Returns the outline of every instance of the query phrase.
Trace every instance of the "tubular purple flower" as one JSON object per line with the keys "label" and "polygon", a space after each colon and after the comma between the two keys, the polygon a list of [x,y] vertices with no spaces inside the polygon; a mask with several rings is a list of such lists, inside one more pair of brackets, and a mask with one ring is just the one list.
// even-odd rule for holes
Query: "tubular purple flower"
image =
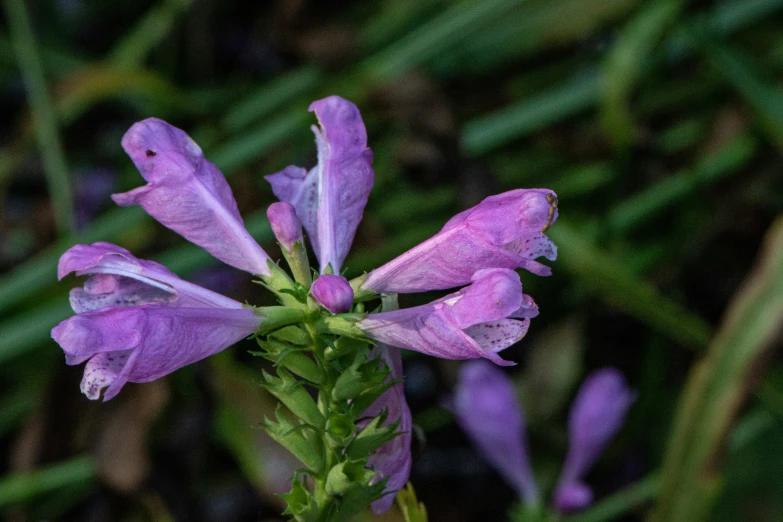
{"label": "tubular purple flower", "polygon": [[[400,382],[395,384],[389,389],[371,406],[363,414],[368,417],[374,417],[380,414],[383,410],[387,410],[388,414],[386,424],[400,421],[397,430],[402,433],[379,448],[368,460],[368,466],[378,473],[378,480],[388,477],[385,489],[386,495],[372,504],[372,511],[376,514],[384,513],[393,505],[395,498],[393,493],[403,488],[409,478],[412,466],[411,446],[413,425],[412,416],[404,395],[404,384]],[[379,344],[373,350],[369,358],[380,357],[390,368],[390,378],[395,379],[402,378],[403,371],[401,354],[398,349]]]}
{"label": "tubular purple flower", "polygon": [[519,276],[515,271],[506,269],[486,269],[475,272],[472,284],[454,293],[425,305],[400,310],[371,314],[356,324],[369,337],[383,343],[424,353],[447,359],[471,359],[483,357],[499,365],[514,365],[515,363],[503,360],[496,354],[516,342],[526,334],[530,319],[538,314],[538,310],[531,297],[523,294]]}
{"label": "tubular purple flower", "polygon": [[562,511],[569,511],[586,508],[592,501],[592,493],[588,486],[581,482],[581,478],[587,473],[623,425],[628,410],[635,399],[635,393],[629,388],[623,375],[615,368],[602,368],[589,375],[581,387],[572,405],[569,416],[569,449],[554,496],[555,506]]}
{"label": "tubular purple flower", "polygon": [[274,202],[267,209],[267,214],[273,233],[280,243],[287,251],[291,252],[296,241],[303,242],[302,225],[296,214],[295,210],[292,205],[286,202]]}
{"label": "tubular purple flower", "polygon": [[320,128],[313,126],[318,152],[318,165],[309,171],[297,166],[290,166],[278,173],[266,176],[276,197],[293,205],[310,238],[313,248],[320,263],[321,274],[331,265],[333,273],[339,273],[343,262],[348,253],[374,181],[371,150],[367,146],[367,135],[359,110],[353,103],[337,96],[331,96],[312,103],[309,110],[318,116]]}
{"label": "tubular purple flower", "polygon": [[454,216],[436,235],[391,261],[369,273],[361,288],[380,292],[408,293],[451,288],[469,283],[475,271],[484,268],[526,269],[538,275],[551,275],[551,268],[533,260],[541,256],[552,261],[556,259],[557,248],[543,233],[557,218],[557,200],[554,192],[547,189],[518,189],[488,197],[474,207]]}
{"label": "tubular purple flower", "polygon": [[311,295],[318,304],[334,314],[349,312],[353,303],[354,293],[347,279],[341,276],[335,275],[323,274],[314,281],[310,290]]}
{"label": "tubular purple flower", "polygon": [[268,256],[246,230],[230,188],[224,177],[215,165],[205,159],[200,148],[185,132],[159,119],[149,118],[133,125],[122,138],[122,145],[148,184],[127,192],[112,195],[112,199],[120,206],[138,204],[162,224],[203,248],[219,259],[232,266],[254,274],[269,275]]}
{"label": "tubular purple flower", "polygon": [[453,402],[454,414],[459,424],[480,452],[515,490],[527,505],[538,505],[539,494],[530,465],[526,443],[524,415],[513,384],[503,371],[484,361],[470,361],[461,366]]}
{"label": "tubular purple flower", "polygon": [[78,275],[91,275],[82,288],[71,290],[71,305],[77,315],[63,321],[52,330],[52,338],[64,349],[67,364],[74,365],[87,361],[81,388],[88,398],[97,399],[105,387],[104,402],[114,397],[126,382],[149,382],[222,350],[256,331],[263,318],[237,301],[182,280],[158,263],[137,259],[126,250],[108,243],[96,243],[92,245],[76,245],[62,255],[58,268],[59,279],[73,271]]}

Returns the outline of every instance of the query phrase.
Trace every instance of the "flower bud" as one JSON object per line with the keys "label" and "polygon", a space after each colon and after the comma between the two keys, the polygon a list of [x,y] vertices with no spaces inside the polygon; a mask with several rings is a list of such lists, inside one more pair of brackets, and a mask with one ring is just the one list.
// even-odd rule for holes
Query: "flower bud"
{"label": "flower bud", "polygon": [[302,224],[297,216],[294,208],[290,203],[284,202],[271,203],[267,210],[267,216],[270,222],[273,233],[283,247],[290,252],[297,241],[303,241],[302,228]]}
{"label": "flower bud", "polygon": [[310,291],[312,296],[318,304],[333,313],[341,313],[348,312],[351,308],[353,301],[354,293],[347,280],[341,276],[324,274],[317,278],[313,283]]}

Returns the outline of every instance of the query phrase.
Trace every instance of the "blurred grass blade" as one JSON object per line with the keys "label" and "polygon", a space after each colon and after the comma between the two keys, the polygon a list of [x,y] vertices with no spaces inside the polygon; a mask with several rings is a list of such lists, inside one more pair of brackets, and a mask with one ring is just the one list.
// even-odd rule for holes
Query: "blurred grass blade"
{"label": "blurred grass blade", "polygon": [[253,122],[267,116],[273,111],[293,99],[315,88],[322,79],[320,70],[315,67],[305,66],[282,75],[263,85],[234,105],[223,118],[223,127],[230,132],[236,132]]}
{"label": "blurred grass blade", "polygon": [[660,478],[657,474],[653,474],[601,500],[585,511],[576,515],[566,518],[567,522],[603,522],[615,520],[635,509],[640,507],[654,499],[660,488]]}
{"label": "blurred grass blade", "polygon": [[613,232],[623,233],[647,219],[654,217],[657,213],[676,203],[685,199],[696,191],[701,190],[725,176],[743,167],[755,154],[758,144],[749,134],[744,133],[737,136],[718,150],[702,158],[691,172],[678,172],[663,180],[650,186],[638,194],[615,206],[609,214],[606,221],[607,228]]}
{"label": "blurred grass blade", "polygon": [[47,91],[44,75],[35,37],[24,0],[5,0],[4,5],[6,10],[11,36],[18,62],[26,87],[39,150],[48,184],[49,194],[53,208],[56,227],[61,235],[72,232],[75,226],[73,200],[69,176],[52,102]]}
{"label": "blurred grass blade", "polygon": [[93,458],[89,456],[80,456],[67,461],[52,465],[29,472],[11,474],[0,478],[0,509],[28,501],[41,494],[49,492],[78,483],[92,480],[95,475],[95,464]]}
{"label": "blurred grass blade", "polygon": [[617,149],[624,149],[633,143],[635,131],[630,109],[630,98],[635,85],[652,61],[652,55],[667,30],[675,21],[683,6],[683,0],[658,0],[644,4],[642,8],[624,28],[622,34],[614,43],[606,59],[602,72],[602,104],[601,119],[610,141]]}
{"label": "blurred grass blade", "polygon": [[123,37],[109,53],[108,58],[115,66],[124,69],[132,69],[139,68],[147,56],[169,33],[178,16],[184,13],[192,4],[194,0],[163,0],[159,5],[148,10],[139,23]]}
{"label": "blurred grass blade", "polygon": [[752,390],[764,368],[763,362],[783,330],[783,215],[773,223],[767,234],[756,265],[729,305],[720,328],[704,357],[691,371],[679,404],[679,409],[668,444],[662,470],[662,487],[659,503],[648,520],[652,522],[700,522],[707,519],[722,486],[721,464],[732,426],[746,397]]}
{"label": "blurred grass blade", "polygon": [[700,49],[711,65],[745,100],[754,111],[762,126],[781,152],[783,149],[783,90],[772,83],[763,80],[759,74],[751,65],[751,58],[717,41],[702,34],[694,33]]}
{"label": "blurred grass blade", "polygon": [[553,123],[574,115],[595,104],[599,96],[599,87],[598,76],[594,71],[580,75],[568,83],[548,89],[540,95],[503,108],[496,112],[478,117],[465,124],[462,135],[462,147],[467,156],[478,156],[518,138],[533,132]]}
{"label": "blurred grass blade", "polygon": [[459,42],[482,30],[491,22],[501,18],[514,7],[520,4],[525,0],[484,0],[480,2],[473,0],[463,0],[399,39],[383,50],[366,60],[362,67],[363,73],[376,80],[386,80],[400,76]]}
{"label": "blurred grass blade", "polygon": [[565,219],[561,218],[547,233],[558,246],[559,257],[557,265],[568,270],[577,281],[601,297],[604,301],[636,318],[662,334],[692,348],[701,349],[708,344],[711,334],[710,327],[702,319],[663,295],[651,285],[633,276],[619,260],[614,259],[585,240],[577,230],[571,227]]}

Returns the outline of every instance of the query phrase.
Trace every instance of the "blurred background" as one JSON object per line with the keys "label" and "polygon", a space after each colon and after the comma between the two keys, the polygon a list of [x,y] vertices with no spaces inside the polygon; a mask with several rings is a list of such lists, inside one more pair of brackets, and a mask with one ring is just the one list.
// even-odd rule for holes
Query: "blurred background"
{"label": "blurred background", "polygon": [[[166,0],[127,2],[84,0],[4,0],[0,37],[0,517],[10,521],[281,521],[278,497],[295,463],[256,427],[276,404],[255,382],[264,363],[249,355],[250,341],[154,383],[127,385],[119,397],[106,404],[89,402],[79,391],[82,368],[68,367],[48,331],[72,313],[66,295],[77,279],[55,280],[58,255],[77,242],[110,241],[165,264],[184,278],[251,304],[271,304],[260,287],[152,220],[138,208],[117,208],[108,196],[143,184],[119,143],[133,121],[158,116],[187,131],[227,176],[249,229],[272,257],[279,255],[264,214],[273,197],[263,177],[293,163],[312,167],[316,161],[308,103],[336,93],[359,105],[375,155],[376,184],[346,265],[350,277],[377,266],[432,235],[455,213],[496,192],[522,187],[549,187],[559,193],[560,218],[548,233],[561,250],[549,279],[523,273],[524,288],[541,309],[526,338],[503,354],[520,364],[511,370],[526,410],[533,464],[542,489],[551,489],[565,454],[567,407],[584,376],[598,366],[619,367],[638,394],[625,427],[588,477],[599,504],[567,521],[644,520],[657,508],[658,520],[699,520],[687,511],[695,506],[713,521],[783,521],[783,361],[778,350],[783,319],[783,225],[774,221],[783,209],[783,0],[383,0],[368,2]],[[445,407],[460,363],[406,354],[406,390],[418,430],[412,481],[433,522],[514,520],[514,493],[474,450]],[[438,294],[404,296],[403,307],[427,302]],[[383,520],[402,520],[395,507]]]}

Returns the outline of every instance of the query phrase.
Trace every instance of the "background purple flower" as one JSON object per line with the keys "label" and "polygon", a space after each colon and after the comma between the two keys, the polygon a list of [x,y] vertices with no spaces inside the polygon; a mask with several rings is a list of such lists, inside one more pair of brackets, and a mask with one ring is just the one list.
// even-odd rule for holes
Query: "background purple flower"
{"label": "background purple flower", "polygon": [[484,457],[497,469],[508,483],[513,486],[521,498],[528,504],[535,505],[539,500],[538,491],[530,465],[527,448],[524,414],[517,397],[517,393],[511,381],[502,370],[484,361],[470,361],[461,365],[453,401],[453,412],[459,424]]}

